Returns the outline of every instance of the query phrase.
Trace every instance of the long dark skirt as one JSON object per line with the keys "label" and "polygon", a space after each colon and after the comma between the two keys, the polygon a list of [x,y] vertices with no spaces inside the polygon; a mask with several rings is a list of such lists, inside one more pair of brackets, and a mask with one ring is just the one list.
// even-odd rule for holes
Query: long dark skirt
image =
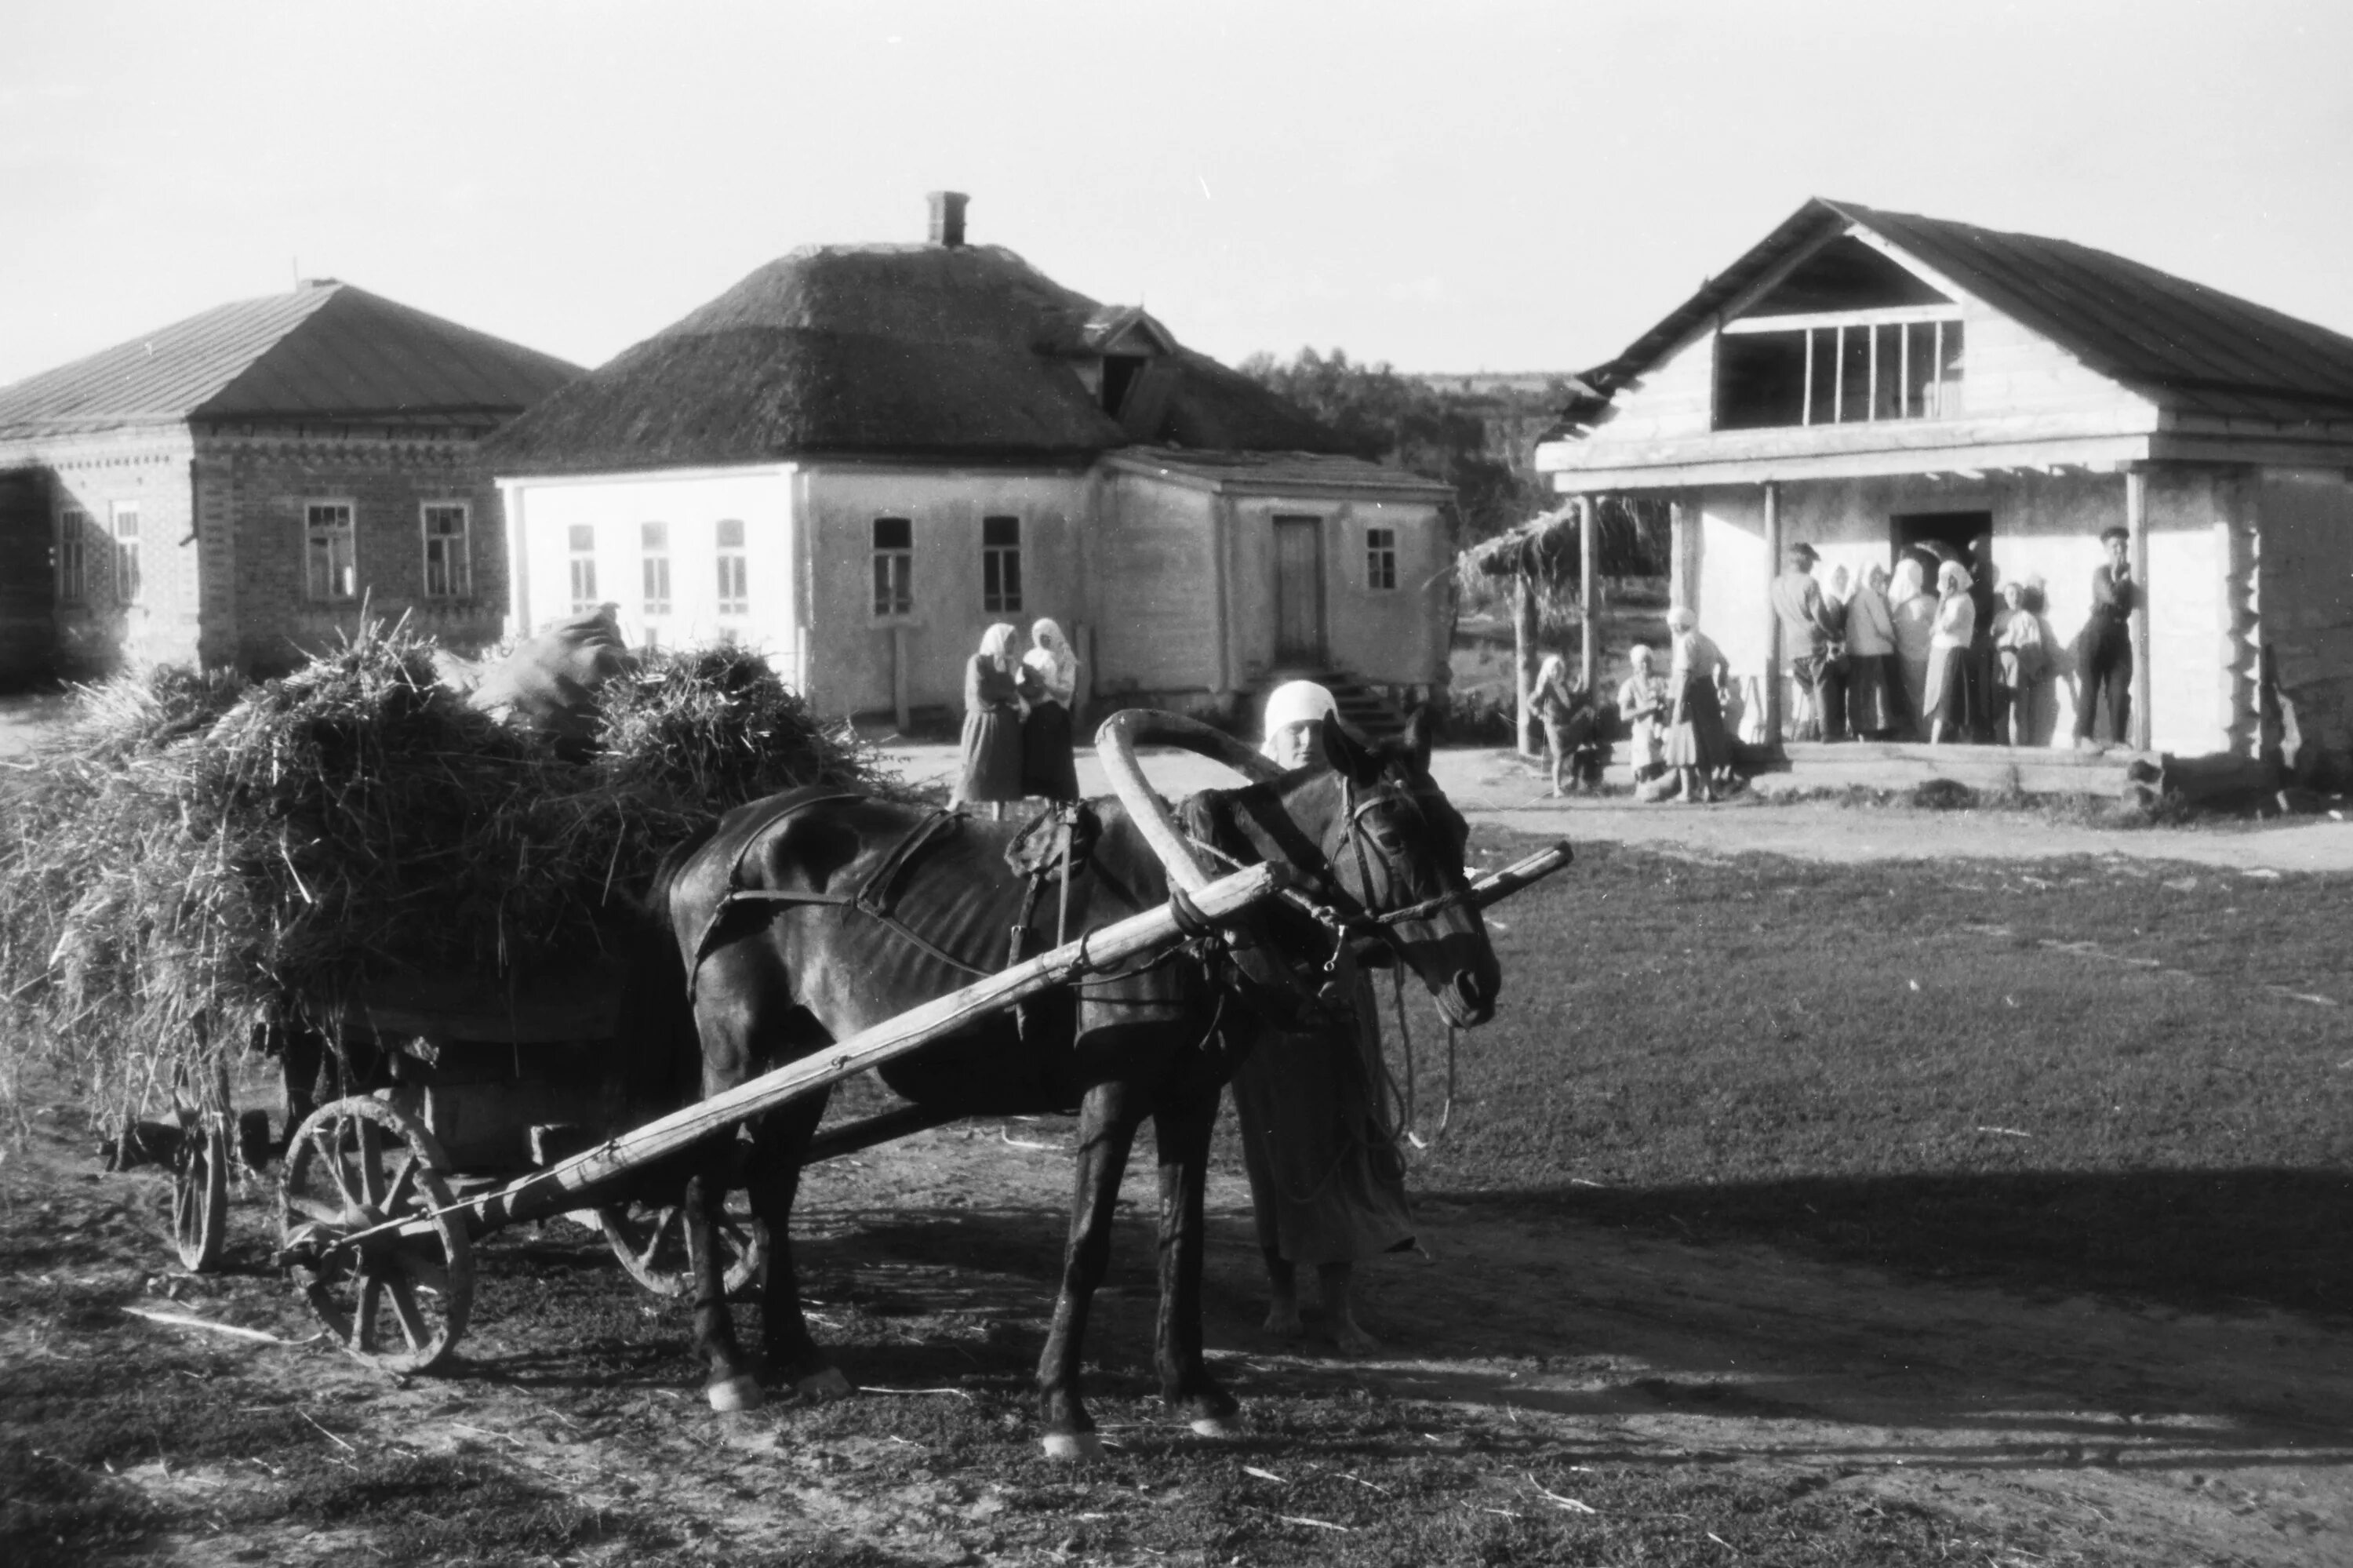
{"label": "long dark skirt", "polygon": [[1023,796],[1023,753],[1021,723],[1018,710],[1009,705],[993,705],[967,713],[962,734],[962,770],[956,799],[965,801],[1019,800]]}
{"label": "long dark skirt", "polygon": [[1675,705],[1673,724],[1668,737],[1665,761],[1673,768],[1694,768],[1712,771],[1731,764],[1731,742],[1724,723],[1721,705],[1713,681],[1700,677],[1687,678]]}
{"label": "long dark skirt", "polygon": [[1070,710],[1060,702],[1036,703],[1024,721],[1021,734],[1023,789],[1026,794],[1058,800],[1073,800],[1079,798],[1072,744],[1072,724]]}

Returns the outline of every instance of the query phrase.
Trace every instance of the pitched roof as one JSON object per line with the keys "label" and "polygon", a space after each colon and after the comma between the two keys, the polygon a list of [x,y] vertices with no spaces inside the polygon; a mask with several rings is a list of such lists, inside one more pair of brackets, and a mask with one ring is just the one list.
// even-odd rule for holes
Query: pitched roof
{"label": "pitched roof", "polygon": [[1176,447],[1135,446],[1111,454],[1109,465],[1129,471],[1191,482],[1199,488],[1261,493],[1349,491],[1403,500],[1442,503],[1454,498],[1453,487],[1442,482],[1354,456],[1290,451],[1200,450]]}
{"label": "pitched roof", "polygon": [[1300,409],[1207,357],[1183,349],[1152,360],[1132,387],[1117,419],[1101,408],[1071,363],[1092,343],[1151,318],[1108,309],[1050,280],[1008,249],[979,246],[877,245],[805,248],[755,270],[724,293],[558,393],[499,433],[488,449],[506,473],[590,472],[757,462],[808,454],[1080,459],[1144,440],[1247,449],[1338,450],[1337,438]]}
{"label": "pitched roof", "polygon": [[1782,260],[1852,223],[1877,236],[1994,308],[2061,345],[2093,369],[2178,409],[2294,421],[2353,418],[2353,338],[2116,255],[2074,243],[1814,198],[1617,356],[1586,374],[1599,390],[1612,395]]}
{"label": "pitched roof", "polygon": [[582,373],[579,367],[343,283],[323,281],[288,293],[225,304],[0,389],[0,432],[47,431],[184,419],[431,418],[488,422],[514,414]]}

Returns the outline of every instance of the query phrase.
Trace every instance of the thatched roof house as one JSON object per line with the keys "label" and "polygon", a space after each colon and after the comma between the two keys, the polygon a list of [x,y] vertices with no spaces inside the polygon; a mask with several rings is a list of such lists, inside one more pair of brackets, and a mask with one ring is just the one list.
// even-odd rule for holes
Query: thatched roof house
{"label": "thatched roof house", "polygon": [[964,244],[961,197],[940,193],[929,243],[807,247],[772,263],[515,420],[490,448],[509,497],[517,626],[533,626],[601,597],[619,602],[625,625],[641,640],[733,637],[766,646],[829,708],[898,711],[958,703],[964,664],[987,624],[1050,615],[1092,636],[1092,689],[1228,709],[1280,673],[1342,668],[1375,683],[1413,687],[1442,678],[1446,487],[1343,455],[1338,439],[1298,408],[1196,351],[1140,307],[1106,305],[1056,283],[1008,249]]}

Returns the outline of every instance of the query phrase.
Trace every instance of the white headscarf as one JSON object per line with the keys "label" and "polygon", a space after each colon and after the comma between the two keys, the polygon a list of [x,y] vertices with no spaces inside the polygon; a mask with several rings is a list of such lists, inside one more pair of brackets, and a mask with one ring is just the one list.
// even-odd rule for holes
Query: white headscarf
{"label": "white headscarf", "polygon": [[1319,684],[1306,681],[1293,681],[1277,687],[1269,696],[1262,722],[1261,754],[1274,759],[1277,735],[1289,726],[1309,721],[1331,719],[1336,713],[1336,702],[1330,692]]}
{"label": "white headscarf", "polygon": [[1894,573],[1893,585],[1888,596],[1890,607],[1898,606],[1925,594],[1924,575],[1919,559],[1907,554],[1898,561]]}
{"label": "white headscarf", "polygon": [[999,622],[992,625],[984,632],[979,643],[979,652],[993,659],[1009,673],[1013,665],[1013,647],[1019,635],[1018,628],[1011,624]]}
{"label": "white headscarf", "polygon": [[1541,662],[1535,676],[1534,690],[1539,694],[1556,680],[1565,683],[1565,660],[1560,654],[1548,654]]}
{"label": "white headscarf", "polygon": [[1024,656],[1023,664],[1037,673],[1049,699],[1068,705],[1075,691],[1079,661],[1057,622],[1050,618],[1039,618],[1032,628],[1033,648]]}

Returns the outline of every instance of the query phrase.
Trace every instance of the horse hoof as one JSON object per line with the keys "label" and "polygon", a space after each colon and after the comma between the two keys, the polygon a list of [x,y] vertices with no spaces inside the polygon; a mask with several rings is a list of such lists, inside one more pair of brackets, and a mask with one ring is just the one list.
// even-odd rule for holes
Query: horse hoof
{"label": "horse hoof", "polygon": [[737,1376],[709,1384],[707,1395],[712,1410],[719,1413],[736,1413],[758,1408],[763,1404],[763,1394],[754,1378],[748,1376]]}
{"label": "horse hoof", "polygon": [[1095,1461],[1104,1457],[1105,1450],[1101,1437],[1095,1432],[1081,1433],[1049,1433],[1043,1439],[1044,1454],[1050,1459],[1062,1461]]}
{"label": "horse hoof", "polygon": [[1238,1438],[1246,1435],[1246,1430],[1240,1420],[1231,1417],[1200,1417],[1189,1422],[1190,1430],[1196,1435],[1207,1439],[1224,1440]]}
{"label": "horse hoof", "polygon": [[795,1392],[799,1398],[812,1402],[822,1402],[849,1397],[854,1391],[848,1379],[839,1369],[828,1367],[798,1380],[795,1384]]}

